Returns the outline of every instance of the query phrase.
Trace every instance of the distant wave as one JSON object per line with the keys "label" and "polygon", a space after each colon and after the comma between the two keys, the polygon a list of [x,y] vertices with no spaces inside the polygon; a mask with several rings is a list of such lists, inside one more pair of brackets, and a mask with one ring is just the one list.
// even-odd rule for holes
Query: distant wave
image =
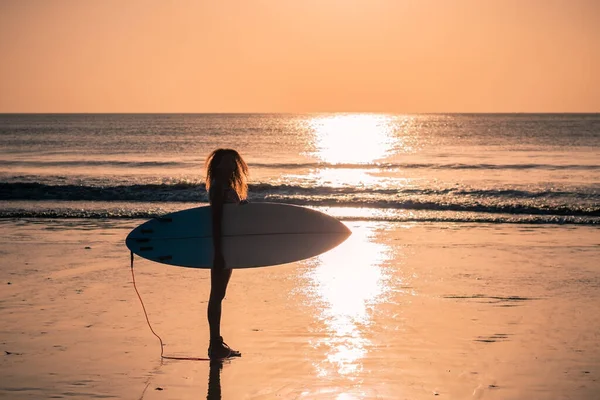
{"label": "distant wave", "polygon": [[[162,195],[167,194],[175,195],[189,192],[195,196],[191,201],[197,201],[197,196],[206,196],[205,184],[191,181],[182,180],[170,183],[140,184],[107,186],[66,184],[62,185],[55,185],[32,182],[0,182],[0,200],[24,200],[47,199],[74,200],[153,200],[146,197],[158,196],[155,200],[163,200]],[[478,197],[535,198],[545,198],[571,196],[591,196],[600,201],[600,194],[595,191],[584,193],[560,190],[547,190],[533,191],[510,189],[481,189],[454,187],[450,188],[375,188],[356,186],[333,187],[329,186],[310,186],[260,183],[249,185],[249,193],[256,195],[303,195],[318,196],[364,194],[371,195],[445,195],[449,194]],[[185,201],[185,197],[176,201]]]}
{"label": "distant wave", "polygon": [[40,167],[77,167],[79,166],[84,167],[107,166],[130,167],[159,167],[182,166],[182,167],[196,165],[189,163],[184,163],[173,161],[130,161],[108,160],[42,160],[31,161],[29,160],[0,160],[0,166],[17,166]]}
{"label": "distant wave", "polygon": [[[455,170],[600,170],[600,165],[584,164],[540,164],[536,163],[518,164],[495,164],[483,163],[475,164],[453,163],[339,163],[311,162],[309,163],[250,163],[251,168],[275,169],[280,170],[315,169],[374,169],[385,170],[408,169]],[[0,166],[43,167],[122,167],[141,168],[164,167],[196,168],[203,165],[203,161],[193,162],[165,161],[132,161],[110,160],[0,160]]]}
{"label": "distant wave", "polygon": [[586,164],[567,164],[563,165],[555,164],[540,164],[536,163],[518,164],[495,164],[483,163],[475,164],[453,163],[326,163],[270,163],[269,164],[255,163],[250,164],[251,167],[289,170],[298,169],[317,169],[321,168],[336,169],[382,169],[386,170],[397,169],[431,169],[442,170],[446,169],[455,170],[467,170],[471,169],[480,170],[526,170],[530,169],[551,170],[600,170],[600,164],[596,165]]}
{"label": "distant wave", "polygon": [[[314,206],[363,207],[381,209],[429,210],[487,213],[577,216],[600,216],[600,194],[593,191],[585,193],[564,191],[540,191],[456,188],[446,189],[417,188],[395,189],[375,189],[356,187],[309,187],[290,185],[257,184],[250,186],[251,201],[269,201]],[[185,182],[170,184],[147,184],[110,186],[62,185],[48,185],[40,183],[18,183],[0,183],[0,200],[57,200],[90,201],[185,202],[204,202],[208,200],[204,185]]]}

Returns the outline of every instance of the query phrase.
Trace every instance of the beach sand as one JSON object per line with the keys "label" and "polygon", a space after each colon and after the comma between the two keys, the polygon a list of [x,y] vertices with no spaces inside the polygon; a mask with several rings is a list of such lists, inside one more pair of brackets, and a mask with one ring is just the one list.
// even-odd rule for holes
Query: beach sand
{"label": "beach sand", "polygon": [[[242,358],[212,365],[204,361],[160,360],[160,343],[150,332],[132,285],[129,257],[123,238],[142,220],[5,220],[0,222],[0,352],[0,398],[15,399],[65,398],[180,399],[584,399],[600,399],[600,236],[598,228],[588,226],[422,223],[345,222],[354,233],[343,245],[317,258],[283,266],[235,271],[224,303],[223,332],[226,342],[243,353]],[[206,317],[209,271],[172,267],[135,258],[136,280],[154,329],[165,340],[164,355],[206,357],[208,336]]]}

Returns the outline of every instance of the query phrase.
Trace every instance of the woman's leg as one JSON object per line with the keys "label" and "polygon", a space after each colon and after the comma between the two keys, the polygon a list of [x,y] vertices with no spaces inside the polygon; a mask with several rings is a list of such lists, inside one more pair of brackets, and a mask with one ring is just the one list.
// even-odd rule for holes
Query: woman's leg
{"label": "woman's leg", "polygon": [[232,269],[211,269],[211,290],[208,305],[207,313],[210,332],[210,338],[211,342],[217,341],[221,341],[220,327],[222,308],[222,301],[225,296],[228,283],[232,273]]}
{"label": "woman's leg", "polygon": [[214,359],[219,359],[231,357],[237,357],[242,356],[240,352],[232,349],[223,342],[220,331],[221,312],[222,308],[221,305],[226,293],[226,289],[232,273],[231,269],[217,270],[212,268],[211,273],[211,292],[207,310],[210,332],[210,343],[208,351],[209,358]]}

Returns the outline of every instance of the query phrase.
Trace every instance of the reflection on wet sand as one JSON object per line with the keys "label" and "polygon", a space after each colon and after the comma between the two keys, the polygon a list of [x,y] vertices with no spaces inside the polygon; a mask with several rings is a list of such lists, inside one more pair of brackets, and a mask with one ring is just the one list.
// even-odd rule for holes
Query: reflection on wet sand
{"label": "reflection on wet sand", "polygon": [[[227,360],[214,360],[209,362],[208,386],[206,398],[208,400],[222,400],[221,373],[224,364]],[[161,374],[160,369],[163,365],[161,360],[160,366],[154,370],[148,379],[141,394],[138,398],[138,400],[143,400],[152,384],[153,379],[157,374]],[[165,389],[161,386],[155,386],[154,391],[161,391]]]}
{"label": "reflection on wet sand", "polygon": [[361,361],[367,354],[371,343],[364,330],[371,323],[371,309],[384,300],[390,289],[390,278],[382,267],[383,263],[389,258],[389,249],[387,245],[373,241],[374,227],[364,225],[353,229],[353,233],[347,241],[337,248],[309,262],[312,266],[307,272],[309,283],[306,289],[310,302],[314,304],[314,309],[319,311],[318,317],[326,326],[327,336],[314,342],[314,346],[318,348],[325,347],[326,360],[316,362],[315,366],[320,376],[325,376],[336,373],[350,377],[359,373],[363,367]]}
{"label": "reflection on wet sand", "polygon": [[216,360],[210,362],[208,385],[207,400],[221,400],[221,382],[220,377],[221,371],[223,367],[223,361]]}

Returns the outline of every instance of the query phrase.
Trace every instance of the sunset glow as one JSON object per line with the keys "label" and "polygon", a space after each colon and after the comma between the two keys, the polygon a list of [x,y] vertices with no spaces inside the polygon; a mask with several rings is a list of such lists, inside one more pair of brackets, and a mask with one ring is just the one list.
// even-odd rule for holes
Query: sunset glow
{"label": "sunset glow", "polygon": [[291,1],[181,1],[135,0],[129,1],[9,0],[0,2],[0,50],[4,57],[0,67],[0,112],[388,112],[397,113],[436,112],[600,112],[600,45],[599,2],[591,0],[561,1],[489,1],[469,0],[449,1],[367,0]]}
{"label": "sunset glow", "polygon": [[0,311],[1,331],[0,399],[89,398],[140,399],[412,399],[600,399],[600,339],[600,0],[0,0]]}

